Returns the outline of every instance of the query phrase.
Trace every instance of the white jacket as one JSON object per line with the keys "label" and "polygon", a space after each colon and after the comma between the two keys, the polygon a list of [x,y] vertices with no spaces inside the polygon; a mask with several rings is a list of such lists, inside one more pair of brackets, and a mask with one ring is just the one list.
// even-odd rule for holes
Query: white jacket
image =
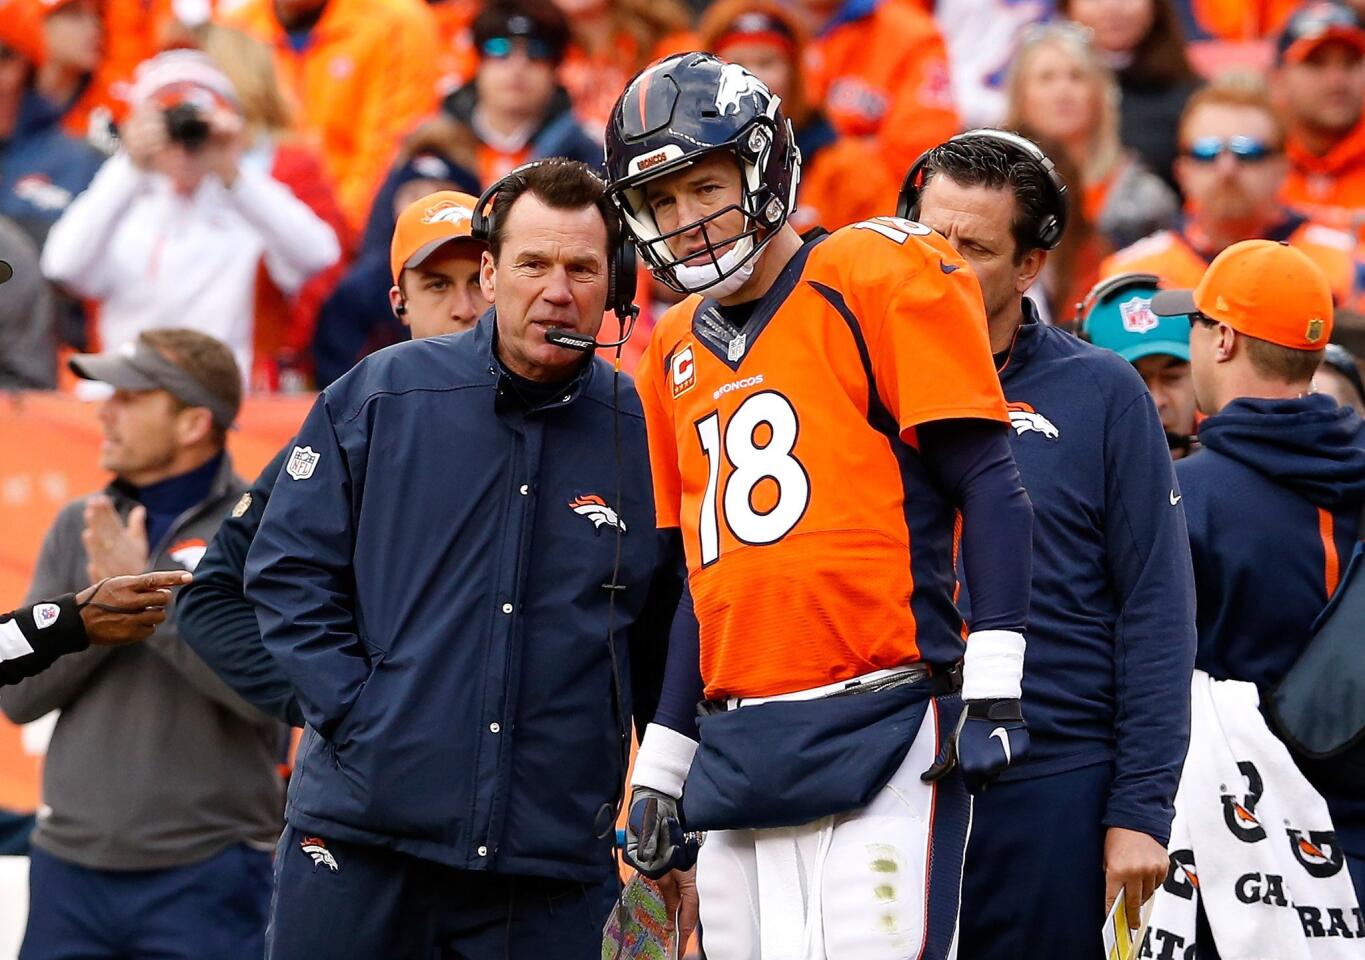
{"label": "white jacket", "polygon": [[250,374],[257,270],[262,258],[273,281],[286,295],[296,292],[308,278],[334,263],[341,254],[335,233],[283,184],[245,163],[231,189],[215,176],[208,176],[190,197],[176,193],[167,177],[138,170],[122,152],[106,162],[91,183],[50,230],[40,261],[44,274],[79,295],[100,303],[99,330],[103,350],[115,349],[135,339],[142,330],[184,326],[214,336],[232,348],[245,380]]}

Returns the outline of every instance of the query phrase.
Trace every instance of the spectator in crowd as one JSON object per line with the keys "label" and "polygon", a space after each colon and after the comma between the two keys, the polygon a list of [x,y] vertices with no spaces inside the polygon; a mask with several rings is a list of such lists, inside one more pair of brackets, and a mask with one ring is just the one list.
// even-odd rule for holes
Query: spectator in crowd
{"label": "spectator in crowd", "polygon": [[472,173],[436,153],[420,152],[392,174],[378,195],[359,253],[321,309],[312,345],[317,385],[322,389],[349,370],[362,356],[406,338],[402,319],[394,314],[386,292],[394,281],[391,272],[392,240],[400,213],[418,198],[440,191],[451,190],[477,194],[480,188]]}
{"label": "spectator in crowd", "polygon": [[933,19],[916,0],[801,0],[800,6],[810,18],[816,34],[807,47],[805,69],[809,102],[820,104],[839,136],[864,139],[883,165],[890,191],[877,208],[883,211],[893,209],[897,186],[910,160],[955,133],[959,128],[944,41]]}
{"label": "spectator in crowd", "polygon": [[119,101],[111,95],[100,72],[103,55],[103,28],[99,0],[25,0],[38,10],[43,26],[45,55],[34,76],[33,90],[62,115],[64,128],[75,137],[101,143],[107,141]]}
{"label": "spectator in crowd", "polygon": [[1352,408],[1358,414],[1365,415],[1365,386],[1355,356],[1345,348],[1337,344],[1328,344],[1324,351],[1323,361],[1313,376],[1313,392],[1330,396],[1341,406]]}
{"label": "spectator in crowd", "polygon": [[614,104],[629,79],[649,63],[669,55],[698,48],[697,38],[691,31],[691,12],[677,0],[552,0],[569,21],[570,39],[558,75],[584,128],[600,142]]}
{"label": "spectator in crowd", "polygon": [[[196,32],[196,42],[230,81],[240,104],[245,131],[243,162],[267,173],[282,184],[332,228],[344,251],[350,232],[325,173],[320,155],[292,127],[292,112],[278,82],[270,49],[259,41],[237,29],[209,23]],[[314,275],[292,296],[279,288],[263,265],[259,270],[255,296],[253,348],[254,367],[250,381],[255,390],[300,389],[308,363],[308,352],[321,304],[340,279],[345,266],[344,257],[329,268]]]}
{"label": "spectator in crowd", "polygon": [[575,117],[568,94],[556,79],[556,71],[564,57],[569,35],[567,20],[551,0],[492,0],[477,15],[472,30],[479,61],[474,79],[447,97],[438,115],[415,129],[403,153],[412,155],[423,150],[438,152],[456,165],[472,168],[479,184],[486,187],[526,161],[559,155],[601,167],[602,148]]}
{"label": "spectator in crowd", "polygon": [[935,0],[924,5],[931,9],[948,48],[953,97],[963,128],[998,127],[1004,122],[1005,105],[1004,84],[1008,69],[1019,43],[1030,27],[1051,17],[1054,11],[1054,0]]}
{"label": "spectator in crowd", "polygon": [[482,5],[481,0],[430,0],[428,8],[437,21],[440,53],[438,91],[443,96],[465,84],[473,77],[477,64],[477,59],[472,40],[472,24]]}
{"label": "spectator in crowd", "polygon": [[[1092,957],[1102,954],[1101,929],[1108,905],[1124,890],[1130,926],[1137,928],[1139,908],[1165,877],[1175,793],[1189,738],[1189,686],[1194,652],[1193,593],[1188,540],[1182,516],[1167,499],[1176,484],[1157,413],[1135,371],[1120,359],[1041,322],[1024,293],[1044,263],[1065,213],[1058,183],[1038,147],[1011,135],[985,131],[960,134],[917,162],[902,194],[902,208],[943,235],[962,253],[981,284],[990,338],[1011,420],[1011,450],[1034,510],[1031,595],[1021,697],[1032,745],[1028,759],[975,799],[962,890],[960,955],[977,960]],[[970,605],[981,588],[968,567],[964,587]]]}
{"label": "spectator in crowd", "polygon": [[1356,233],[1365,223],[1361,208],[1365,206],[1365,125],[1361,122],[1365,102],[1365,30],[1357,13],[1343,4],[1314,0],[1296,13],[1278,39],[1275,88],[1288,128],[1286,150],[1291,166],[1280,195],[1284,201],[1308,212],[1316,219]]}
{"label": "spectator in crowd", "polygon": [[[1207,416],[1199,430],[1205,452],[1176,464],[1194,558],[1198,636],[1197,666],[1214,678],[1254,682],[1264,694],[1281,681],[1310,641],[1313,624],[1331,596],[1362,532],[1358,527],[1365,496],[1365,425],[1355,411],[1310,390],[1334,324],[1331,291],[1320,271],[1303,251],[1267,241],[1248,241],[1231,246],[1216,258],[1194,289],[1164,291],[1152,300],[1155,313],[1189,319],[1191,360],[1198,407]],[[1339,757],[1318,762],[1294,756],[1304,775],[1323,796],[1358,896],[1365,897],[1365,794],[1358,789],[1359,771],[1365,767],[1365,745],[1358,745]]]}
{"label": "spectator in crowd", "polygon": [[1143,379],[1156,406],[1173,459],[1180,459],[1196,450],[1196,405],[1189,360],[1189,327],[1184,318],[1158,317],[1151,312],[1151,301],[1158,288],[1158,278],[1151,274],[1125,273],[1100,281],[1077,306],[1080,335],[1097,346],[1113,351],[1133,365]]}
{"label": "spectator in crowd", "polygon": [[1093,42],[1101,57],[1115,73],[1119,88],[1120,140],[1138,155],[1144,165],[1174,187],[1174,163],[1178,153],[1177,126],[1186,102],[1198,85],[1198,78],[1187,56],[1185,42],[1172,0],[1060,0],[1058,13],[1093,30]]}
{"label": "spectator in crowd", "polygon": [[[176,605],[178,621],[184,638],[224,681],[253,705],[293,726],[303,726],[303,716],[288,678],[264,646],[254,609],[244,595],[244,572],[247,554],[277,479],[293,448],[288,443],[264,470],[219,529],[195,573],[194,584],[181,592]],[[445,190],[414,200],[401,214],[392,235],[390,303],[415,340],[470,329],[488,306],[478,285],[478,272],[484,243],[471,237],[471,217],[475,197]]]}
{"label": "spectator in crowd", "polygon": [[1210,41],[1237,44],[1253,43],[1276,35],[1302,0],[1175,0],[1175,5],[1185,37],[1191,42],[1200,43]]}
{"label": "spectator in crowd", "polygon": [[0,258],[8,267],[0,266],[0,278],[9,277],[0,293],[0,390],[35,390],[52,389],[56,384],[55,306],[53,292],[39,269],[38,252],[31,239],[10,220],[0,216]]}
{"label": "spectator in crowd", "polygon": [[246,143],[240,103],[227,77],[200,52],[177,50],[159,55],[141,68],[133,92],[133,109],[123,135],[124,150],[107,161],[94,181],[54,227],[41,257],[44,273],[73,292],[100,302],[98,331],[105,349],[131,343],[142,330],[191,324],[229,345],[243,370],[250,370],[257,275],[262,261],[276,287],[292,296],[308,279],[336,261],[340,252],[334,232],[285,186],[256,165],[242,160]]}
{"label": "spectator in crowd", "polygon": [[16,222],[41,247],[49,228],[83,189],[90,183],[104,158],[96,149],[67,134],[61,127],[62,111],[33,91],[33,77],[45,58],[45,44],[41,17],[29,0],[0,0],[0,214]]}
{"label": "spectator in crowd", "polygon": [[745,67],[781,99],[782,109],[793,125],[796,141],[802,157],[802,171],[797,200],[798,206],[788,220],[799,233],[818,225],[830,230],[884,213],[884,197],[896,188],[872,146],[860,138],[840,138],[818,106],[807,99],[803,61],[809,38],[799,14],[789,6],[770,0],[719,0],[706,10],[699,27],[700,48]]}
{"label": "spectator in crowd", "polygon": [[1188,103],[1179,128],[1182,156],[1177,160],[1176,174],[1185,198],[1184,216],[1172,229],[1159,231],[1108,258],[1100,270],[1103,277],[1126,272],[1148,272],[1159,277],[1164,288],[1194,287],[1213,258],[1231,243],[1256,238],[1283,241],[1302,250],[1326,273],[1338,304],[1349,305],[1355,293],[1354,237],[1314,222],[1281,206],[1277,199],[1289,169],[1284,153],[1285,131],[1279,116],[1263,88],[1233,76],[1216,82],[1197,92]]}
{"label": "spectator in crowd", "polygon": [[554,159],[507,178],[497,194],[480,280],[495,305],[470,333],[398,345],[368,358],[322,393],[302,427],[251,545],[245,578],[267,648],[293,682],[307,728],[290,788],[286,830],[278,848],[270,950],[274,960],[300,958],[597,956],[620,882],[611,858],[613,802],[622,786],[632,709],[641,728],[654,710],[665,634],[681,587],[673,564],[659,564],[642,416],[630,382],[620,385],[619,458],[601,455],[613,447],[613,377],[606,361],[546,341],[546,325],[593,338],[603,322],[616,222],[600,181],[582,163]]}
{"label": "spectator in crowd", "polygon": [[1119,121],[1119,91],[1112,72],[1100,59],[1085,30],[1064,22],[1035,27],[1027,33],[1010,69],[1007,84],[1006,126],[1040,134],[1062,145],[1072,163],[1081,173],[1080,183],[1071,184],[1087,222],[1093,224],[1113,251],[1171,224],[1179,208],[1174,193],[1121,144]]}
{"label": "spectator in crowd", "polygon": [[[280,826],[280,784],[276,766],[282,729],[231,691],[179,638],[173,614],[147,641],[127,648],[94,648],[65,656],[45,671],[0,692],[0,706],[12,721],[23,724],[60,709],[43,768],[43,810],[33,836],[28,925],[21,954],[27,960],[69,957],[171,956],[226,960],[262,955],[270,882],[270,852]],[[71,362],[77,375],[98,379],[115,389],[101,409],[101,466],[116,476],[104,492],[68,503],[51,526],[38,560],[30,598],[81,590],[93,579],[159,570],[193,570],[222,518],[245,489],[223,448],[241,402],[241,376],[227,347],[201,333],[181,329],[144,332],[130,351],[78,357]]]}
{"label": "spectator in crowd", "polygon": [[358,231],[363,225],[376,191],[408,128],[436,108],[439,52],[437,22],[425,4],[402,0],[248,0],[223,17],[223,22],[254,35],[274,50],[277,68],[299,110],[298,124],[321,148],[325,166],[351,229]]}

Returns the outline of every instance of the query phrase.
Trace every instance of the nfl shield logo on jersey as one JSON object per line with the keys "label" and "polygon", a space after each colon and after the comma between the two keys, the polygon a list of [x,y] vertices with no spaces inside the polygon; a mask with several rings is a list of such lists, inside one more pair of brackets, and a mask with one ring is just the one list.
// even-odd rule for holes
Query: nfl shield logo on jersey
{"label": "nfl shield logo on jersey", "polygon": [[314,452],[310,446],[295,446],[286,465],[286,472],[295,481],[306,480],[312,476],[320,457],[319,453]]}
{"label": "nfl shield logo on jersey", "polygon": [[1125,330],[1133,333],[1144,334],[1157,327],[1159,320],[1152,311],[1150,298],[1134,297],[1119,305],[1123,326]]}

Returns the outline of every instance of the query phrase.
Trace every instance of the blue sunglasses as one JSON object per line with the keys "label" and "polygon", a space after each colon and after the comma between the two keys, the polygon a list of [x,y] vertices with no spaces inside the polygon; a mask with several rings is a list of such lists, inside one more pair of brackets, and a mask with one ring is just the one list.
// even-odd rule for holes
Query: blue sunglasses
{"label": "blue sunglasses", "polygon": [[495,59],[505,59],[511,56],[517,44],[520,43],[527,57],[534,61],[549,61],[553,59],[552,51],[545,42],[535,37],[493,37],[484,42],[481,49],[484,56]]}
{"label": "blue sunglasses", "polygon": [[1261,161],[1279,152],[1263,141],[1251,137],[1237,136],[1226,138],[1210,136],[1196,139],[1186,151],[1185,155],[1199,163],[1213,163],[1226,151],[1241,162],[1252,163]]}

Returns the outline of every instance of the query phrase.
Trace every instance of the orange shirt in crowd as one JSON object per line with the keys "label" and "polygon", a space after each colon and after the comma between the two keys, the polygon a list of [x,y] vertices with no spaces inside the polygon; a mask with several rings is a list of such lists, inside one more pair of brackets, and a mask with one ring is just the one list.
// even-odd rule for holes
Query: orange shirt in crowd
{"label": "orange shirt in crowd", "polygon": [[1283,201],[1307,212],[1317,221],[1354,232],[1365,226],[1361,208],[1365,208],[1365,122],[1362,122],[1345,138],[1321,156],[1311,152],[1297,139],[1291,136],[1286,145],[1286,153],[1291,162],[1291,171],[1280,195]]}
{"label": "orange shirt in crowd", "polygon": [[594,54],[571,42],[559,69],[559,80],[569,94],[576,116],[587,131],[598,140],[602,139],[614,105],[628,82],[644,65],[673,54],[698,49],[697,36],[689,30],[667,35],[649,52],[649,56],[641,58],[636,39],[623,30],[615,37],[613,47]]}
{"label": "orange shirt in crowd", "polygon": [[478,65],[478,53],[474,46],[472,35],[472,24],[480,5],[476,0],[443,0],[431,4],[429,8],[436,19],[438,25],[440,49],[439,73],[440,77],[439,86],[442,95],[452,92],[472,80]]}
{"label": "orange shirt in crowd", "polygon": [[300,112],[299,124],[321,151],[326,170],[351,229],[363,229],[375,194],[402,138],[417,121],[437,109],[438,31],[435,17],[421,0],[330,0],[301,51],[296,50],[274,14],[272,0],[250,0],[226,16],[224,21],[255,36],[273,47],[281,83],[293,96]]}
{"label": "orange shirt in crowd", "polygon": [[839,135],[872,139],[892,177],[898,181],[920,153],[957,133],[960,123],[953,103],[946,47],[934,21],[912,0],[850,0],[806,49],[805,64],[810,103],[818,103]]}
{"label": "orange shirt in crowd", "polygon": [[1191,40],[1218,40],[1238,42],[1252,41],[1275,37],[1293,12],[1303,4],[1304,0],[1185,0],[1184,5],[1190,18]]}
{"label": "orange shirt in crowd", "polygon": [[101,0],[105,27],[103,62],[98,75],[101,83],[117,97],[124,92],[123,85],[130,81],[137,66],[163,49],[167,29],[174,19],[171,0]]}
{"label": "orange shirt in crowd", "polygon": [[842,138],[821,149],[809,160],[804,159],[798,188],[797,205],[790,218],[793,227],[799,232],[820,225],[831,232],[840,227],[887,214],[895,210],[901,181],[892,175],[889,167],[881,162],[874,145],[864,139]]}
{"label": "orange shirt in crowd", "polygon": [[[1200,252],[1184,230],[1172,229],[1157,232],[1108,257],[1101,266],[1101,279],[1127,272],[1143,272],[1155,274],[1167,288],[1192,288],[1197,285],[1216,252],[1208,257]],[[1334,300],[1338,305],[1359,309],[1356,281],[1355,242],[1351,234],[1299,217],[1291,217],[1283,229],[1267,239],[1282,240],[1301,250],[1323,269],[1331,284]]]}

